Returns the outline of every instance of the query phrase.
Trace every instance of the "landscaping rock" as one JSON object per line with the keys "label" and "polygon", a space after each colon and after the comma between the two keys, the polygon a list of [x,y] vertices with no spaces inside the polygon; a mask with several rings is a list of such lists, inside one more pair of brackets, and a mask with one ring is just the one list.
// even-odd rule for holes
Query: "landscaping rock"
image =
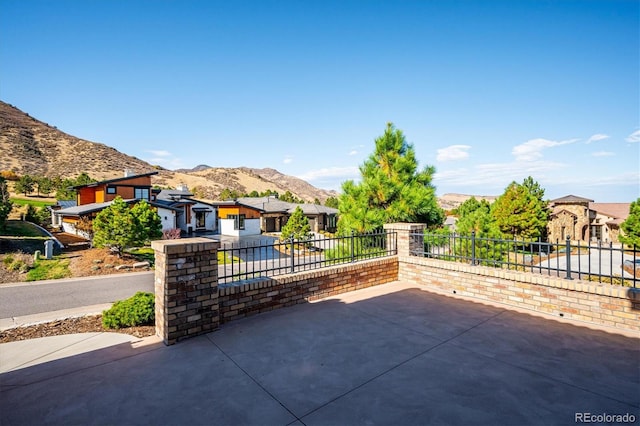
{"label": "landscaping rock", "polygon": [[141,268],[145,268],[150,267],[150,263],[148,261],[144,261],[142,262],[138,262],[133,264],[133,268],[136,269]]}
{"label": "landscaping rock", "polygon": [[115,267],[115,270],[122,270],[131,269],[131,266],[129,265],[119,265]]}

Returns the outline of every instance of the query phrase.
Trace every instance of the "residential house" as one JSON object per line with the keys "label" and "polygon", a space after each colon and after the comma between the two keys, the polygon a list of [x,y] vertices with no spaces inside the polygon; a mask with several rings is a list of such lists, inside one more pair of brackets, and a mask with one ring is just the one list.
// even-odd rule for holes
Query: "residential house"
{"label": "residential house", "polygon": [[338,210],[329,207],[313,204],[298,204],[281,201],[274,196],[268,197],[244,197],[233,200],[214,203],[218,207],[219,227],[221,235],[239,236],[250,235],[258,235],[264,232],[280,232],[296,208],[300,207],[309,221],[312,232],[318,232],[322,230],[334,232],[336,228]]}
{"label": "residential house", "polygon": [[172,229],[179,229],[188,234],[195,232],[213,232],[217,230],[217,217],[216,206],[205,202],[193,199],[193,194],[189,192],[186,186],[180,186],[175,190],[163,190],[155,192],[155,201],[163,226],[163,230]]}
{"label": "residential house", "polygon": [[91,220],[102,210],[110,205],[118,195],[128,204],[132,204],[144,200],[154,205],[151,186],[151,176],[159,172],[153,172],[135,175],[126,170],[124,177],[85,184],[72,187],[76,190],[76,205],[64,208],[53,210],[53,223],[59,224],[64,231],[85,237],[89,240],[90,236],[76,228],[77,224],[84,218]]}
{"label": "residential house", "polygon": [[619,243],[620,225],[629,215],[630,203],[597,203],[593,200],[572,195],[550,201],[551,216],[548,225],[548,241],[563,241],[568,237],[573,241],[586,242]]}

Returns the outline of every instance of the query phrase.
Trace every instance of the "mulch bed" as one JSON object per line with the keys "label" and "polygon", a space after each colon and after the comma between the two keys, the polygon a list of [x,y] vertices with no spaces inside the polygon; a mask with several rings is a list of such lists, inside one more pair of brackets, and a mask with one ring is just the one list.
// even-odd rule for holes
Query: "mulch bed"
{"label": "mulch bed", "polygon": [[6,330],[0,332],[0,343],[5,343],[30,339],[60,335],[80,333],[99,332],[113,332],[127,334],[137,337],[145,337],[155,335],[155,326],[140,326],[117,329],[104,329],[102,325],[102,315],[95,316],[87,316],[76,318],[65,319],[46,323],[23,327],[19,327]]}

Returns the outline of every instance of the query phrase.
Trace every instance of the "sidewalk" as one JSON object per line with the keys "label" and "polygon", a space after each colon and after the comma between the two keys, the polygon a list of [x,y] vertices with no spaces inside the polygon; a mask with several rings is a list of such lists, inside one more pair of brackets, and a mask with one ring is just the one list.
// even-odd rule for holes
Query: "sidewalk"
{"label": "sidewalk", "polygon": [[576,413],[640,415],[640,340],[520,313],[493,306],[446,297],[396,282],[271,312],[226,324],[220,330],[167,347],[156,337],[140,338],[101,332],[0,344],[0,425],[27,424],[117,424],[330,425],[519,424],[575,424]]}

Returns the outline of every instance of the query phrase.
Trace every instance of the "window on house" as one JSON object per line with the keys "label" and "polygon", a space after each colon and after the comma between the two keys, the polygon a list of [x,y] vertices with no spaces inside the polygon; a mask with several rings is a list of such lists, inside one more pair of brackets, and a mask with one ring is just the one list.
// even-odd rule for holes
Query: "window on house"
{"label": "window on house", "polygon": [[233,215],[229,214],[231,215],[227,215],[227,219],[231,219],[234,220],[234,229],[237,230],[244,230],[245,228],[245,216],[244,214],[238,215]]}
{"label": "window on house", "polygon": [[106,193],[109,194],[116,194],[116,187],[110,186],[106,188]]}
{"label": "window on house", "polygon": [[134,191],[134,198],[138,199],[142,199],[149,200],[149,188],[135,188]]}

